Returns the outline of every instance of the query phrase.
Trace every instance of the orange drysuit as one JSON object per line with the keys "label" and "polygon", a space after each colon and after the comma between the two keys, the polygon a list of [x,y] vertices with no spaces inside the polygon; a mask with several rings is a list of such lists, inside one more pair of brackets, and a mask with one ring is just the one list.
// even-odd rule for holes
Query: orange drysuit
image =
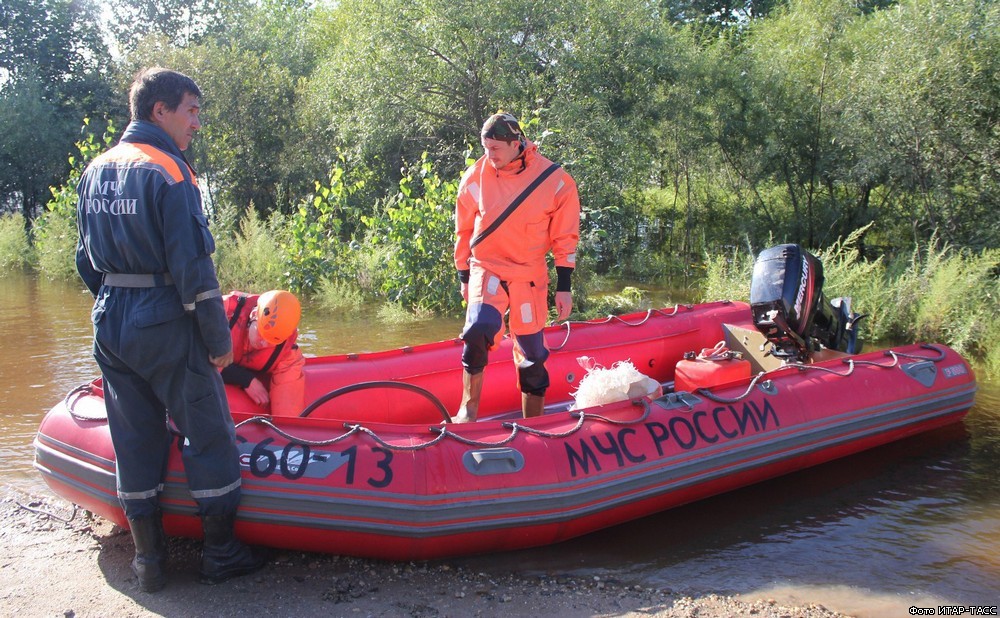
{"label": "orange drysuit", "polygon": [[497,275],[505,282],[530,281],[543,288],[548,284],[547,253],[551,250],[557,267],[575,268],[576,252],[579,235],[580,204],[575,181],[561,168],[547,178],[501,225],[474,248],[470,248],[471,240],[489,226],[525,188],[553,163],[539,154],[535,144],[527,140],[524,153],[501,170],[494,169],[486,156],[482,156],[464,173],[459,187],[456,210],[456,241],[454,251],[455,265],[460,272],[478,266]]}
{"label": "orange drysuit", "polygon": [[297,416],[304,408],[304,357],[296,344],[297,330],[282,344],[257,349],[252,346],[248,334],[250,316],[257,303],[258,295],[233,292],[223,297],[224,304],[232,335],[234,362],[222,372],[225,382],[247,388],[252,378],[260,379],[268,389],[271,415],[279,416]]}
{"label": "orange drysuit", "polygon": [[[574,268],[579,234],[580,205],[576,185],[571,176],[560,168],[551,173],[507,216],[508,206],[552,166],[552,162],[539,154],[536,145],[525,139],[523,152],[502,169],[496,170],[486,154],[466,171],[460,183],[456,205],[456,241],[454,251],[455,265],[459,271],[469,271],[468,305],[463,340],[462,364],[470,375],[477,375],[486,366],[488,353],[504,326],[502,317],[510,309],[508,319],[510,329],[515,338],[514,359],[518,369],[518,387],[525,393],[543,395],[550,382],[544,364],[548,354],[541,332],[548,319],[547,297],[549,278],[546,256],[551,250],[557,266],[570,271]],[[473,247],[476,238],[502,216],[507,218]]]}

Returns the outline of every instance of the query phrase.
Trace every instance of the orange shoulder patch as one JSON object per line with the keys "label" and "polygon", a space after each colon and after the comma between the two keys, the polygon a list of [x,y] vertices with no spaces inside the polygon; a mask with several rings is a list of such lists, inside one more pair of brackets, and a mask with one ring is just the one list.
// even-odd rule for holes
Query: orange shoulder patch
{"label": "orange shoulder patch", "polygon": [[[170,184],[174,184],[185,181],[185,177],[177,161],[166,153],[150,145],[133,143],[121,142],[114,148],[106,152],[98,158],[96,162],[149,168],[158,170]],[[197,180],[192,170],[188,169],[188,176],[197,187]]]}

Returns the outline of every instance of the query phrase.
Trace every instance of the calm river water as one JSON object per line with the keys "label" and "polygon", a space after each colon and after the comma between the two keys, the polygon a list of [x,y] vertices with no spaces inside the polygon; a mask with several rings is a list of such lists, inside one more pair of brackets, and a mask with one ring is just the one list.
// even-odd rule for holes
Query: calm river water
{"label": "calm river water", "polygon": [[[818,602],[838,611],[873,617],[910,615],[909,607],[934,607],[945,604],[997,606],[1000,601],[1000,383],[981,380],[977,403],[963,424],[550,547],[454,561],[481,572],[606,579],[686,593],[766,594],[782,602]],[[78,286],[40,281],[30,277],[0,277],[4,316],[0,323],[0,437],[0,481],[22,493],[45,494],[49,491],[32,466],[34,433],[45,411],[72,388],[98,375],[90,352],[89,295]],[[462,325],[456,320],[437,320],[386,328],[367,320],[309,312],[307,306],[300,341],[308,355],[377,350],[454,337]]]}

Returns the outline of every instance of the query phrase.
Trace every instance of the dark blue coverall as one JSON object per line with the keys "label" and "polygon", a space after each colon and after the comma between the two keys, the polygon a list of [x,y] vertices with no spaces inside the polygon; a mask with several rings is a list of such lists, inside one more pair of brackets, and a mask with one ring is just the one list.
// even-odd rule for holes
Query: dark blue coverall
{"label": "dark blue coverall", "polygon": [[199,515],[226,515],[234,513],[240,500],[240,468],[233,424],[219,371],[208,358],[226,355],[231,349],[231,338],[211,255],[216,247],[202,208],[201,194],[193,171],[169,135],[153,123],[133,120],[117,145],[92,161],[79,182],[77,269],[96,300],[91,315],[94,326],[94,356],[102,371],[109,426],[117,460],[117,492],[128,519],[150,516],[158,509],[171,442],[166,416],[171,418],[184,437],[182,456],[190,492],[199,507]]}

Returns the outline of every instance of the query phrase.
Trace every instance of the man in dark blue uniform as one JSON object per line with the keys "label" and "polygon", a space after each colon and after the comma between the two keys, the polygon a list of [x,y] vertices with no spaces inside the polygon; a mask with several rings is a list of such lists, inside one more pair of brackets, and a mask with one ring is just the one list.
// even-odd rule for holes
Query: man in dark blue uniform
{"label": "man in dark blue uniform", "polygon": [[211,255],[216,247],[205,216],[195,174],[183,155],[200,125],[200,89],[190,77],[168,69],[152,68],[138,73],[130,92],[131,121],[118,145],[93,160],[79,182],[77,269],[93,295],[94,355],[102,371],[109,426],[117,460],[117,491],[130,525],[137,552],[132,564],[142,590],[155,591],[165,586],[166,547],[159,502],[172,438],[167,423],[168,414],[183,435],[182,457],[190,490],[205,529],[200,580],[212,584],[257,570],[264,561],[234,537],[234,520],[240,497],[241,477],[234,428],[219,370],[232,362],[231,338]]}

